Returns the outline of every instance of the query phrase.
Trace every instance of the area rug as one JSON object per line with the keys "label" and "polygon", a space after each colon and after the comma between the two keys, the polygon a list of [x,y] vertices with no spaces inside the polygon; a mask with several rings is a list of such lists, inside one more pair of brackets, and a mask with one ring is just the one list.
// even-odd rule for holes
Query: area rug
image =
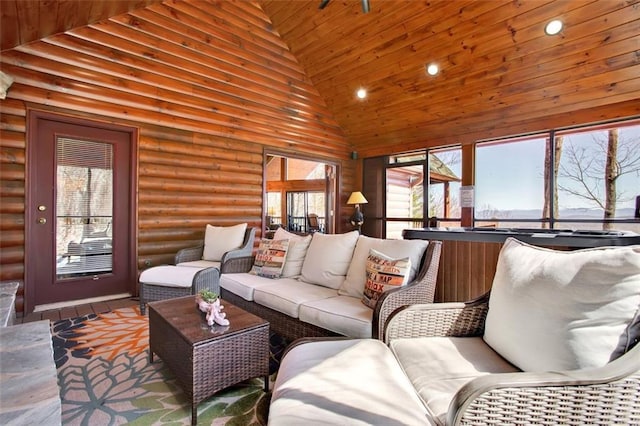
{"label": "area rug", "polygon": [[[81,317],[58,321],[52,324],[53,343],[62,403],[62,424],[67,425],[185,425],[191,422],[191,406],[172,374],[156,356],[153,363],[149,363],[148,332],[148,317],[140,315],[139,307],[129,307],[102,314],[92,314]],[[243,382],[219,393],[198,405],[198,425],[261,425],[266,423],[270,395],[263,392],[263,379],[258,378]],[[271,381],[275,379],[278,362],[287,343],[273,333],[270,337],[271,361],[270,365]]]}

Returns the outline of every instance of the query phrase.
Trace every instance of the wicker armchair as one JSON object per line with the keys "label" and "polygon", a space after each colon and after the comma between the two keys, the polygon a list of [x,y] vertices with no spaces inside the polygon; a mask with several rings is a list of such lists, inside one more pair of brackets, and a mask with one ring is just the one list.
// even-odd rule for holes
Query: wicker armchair
{"label": "wicker armchair", "polygon": [[[473,424],[569,424],[573,425],[592,424],[640,424],[640,411],[636,410],[640,402],[640,345],[636,345],[622,356],[601,368],[550,372],[524,372],[492,374],[474,379],[459,390],[450,405],[446,421],[446,425]],[[489,298],[487,294],[480,298],[466,303],[447,303],[412,305],[394,313],[385,326],[384,337],[387,344],[397,339],[436,336],[469,337],[483,335]]]}
{"label": "wicker armchair", "polygon": [[[221,259],[220,273],[237,272],[229,269],[226,266],[227,262],[233,259],[250,257],[253,251],[256,231],[256,228],[247,228],[245,234],[242,246],[236,249],[226,252]],[[204,243],[197,246],[185,248],[178,251],[174,259],[174,264],[177,265],[181,263],[197,261],[201,260],[204,252]]]}

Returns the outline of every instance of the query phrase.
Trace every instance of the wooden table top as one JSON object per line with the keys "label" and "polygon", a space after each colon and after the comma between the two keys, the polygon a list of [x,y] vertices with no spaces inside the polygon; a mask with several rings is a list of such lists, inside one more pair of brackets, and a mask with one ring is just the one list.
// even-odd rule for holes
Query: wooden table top
{"label": "wooden table top", "polygon": [[206,315],[197,308],[194,295],[148,303],[149,309],[154,311],[179,332],[186,341],[194,346],[211,340],[230,336],[267,325],[267,321],[221,299],[221,305],[225,308],[221,311],[225,313],[230,323],[228,326],[221,326],[216,324],[209,326],[206,321]]}

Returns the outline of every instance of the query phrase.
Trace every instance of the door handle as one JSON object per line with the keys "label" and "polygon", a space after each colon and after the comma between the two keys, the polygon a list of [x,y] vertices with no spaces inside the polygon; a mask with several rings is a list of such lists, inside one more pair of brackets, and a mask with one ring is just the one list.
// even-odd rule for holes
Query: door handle
{"label": "door handle", "polygon": [[46,218],[39,218],[37,222],[40,224],[46,224],[46,220],[47,222]]}

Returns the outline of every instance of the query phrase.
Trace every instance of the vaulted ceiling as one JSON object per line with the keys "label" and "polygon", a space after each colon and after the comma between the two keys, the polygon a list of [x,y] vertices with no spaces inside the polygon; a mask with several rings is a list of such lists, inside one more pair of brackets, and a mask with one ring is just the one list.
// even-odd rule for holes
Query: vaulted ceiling
{"label": "vaulted ceiling", "polygon": [[[324,9],[319,10],[320,1],[262,0],[257,2],[303,68],[355,150],[363,156],[368,156],[535,131],[640,114],[640,2],[636,0],[577,1],[557,0],[437,0],[421,1],[369,0],[370,12],[365,14],[360,1],[331,0]],[[92,1],[74,0],[42,1],[2,0],[0,5],[2,14],[2,50],[150,5],[158,1]],[[566,25],[559,35],[547,36],[544,32],[545,23],[554,18],[562,19]],[[438,63],[441,72],[435,76],[426,75],[425,64]],[[360,101],[354,94],[359,87],[368,90],[368,97]],[[181,25],[188,33],[188,23],[176,21],[174,31]]]}

